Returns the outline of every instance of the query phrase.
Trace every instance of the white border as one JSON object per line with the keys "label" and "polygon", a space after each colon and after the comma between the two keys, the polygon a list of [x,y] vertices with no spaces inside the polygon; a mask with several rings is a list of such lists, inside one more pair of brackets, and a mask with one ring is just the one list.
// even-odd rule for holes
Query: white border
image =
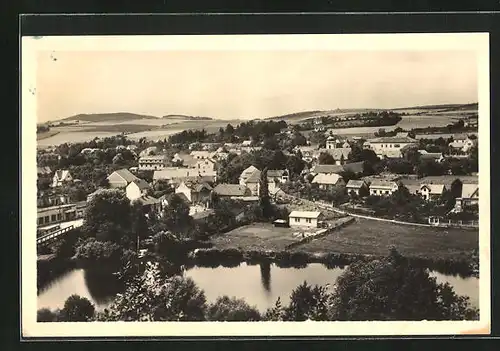
{"label": "white border", "polygon": [[[490,139],[489,116],[489,33],[440,34],[368,34],[318,35],[240,35],[206,36],[73,36],[33,38],[27,37],[22,38],[22,212],[22,282],[21,286],[22,300],[22,337],[71,337],[168,336],[283,336],[438,335],[461,334],[490,334],[490,328],[490,168],[489,151]],[[480,320],[464,322],[268,322],[249,323],[187,322],[48,323],[37,323],[36,268],[35,219],[36,207],[36,96],[30,93],[30,88],[36,87],[36,59],[38,51],[134,51],[139,50],[194,50],[302,50],[377,51],[472,50],[477,53],[478,61],[479,141],[479,161],[480,167],[479,180],[481,189],[480,204],[480,236],[479,240],[480,262]]]}

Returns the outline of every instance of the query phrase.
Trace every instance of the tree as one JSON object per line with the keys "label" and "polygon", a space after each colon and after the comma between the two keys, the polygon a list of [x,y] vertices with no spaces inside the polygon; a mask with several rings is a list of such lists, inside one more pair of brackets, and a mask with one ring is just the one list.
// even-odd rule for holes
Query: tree
{"label": "tree", "polygon": [[205,321],[206,307],[206,298],[204,292],[198,288],[192,279],[181,276],[166,277],[162,272],[158,263],[148,263],[143,273],[130,281],[124,293],[117,295],[111,306],[97,316],[98,321]]}
{"label": "tree", "polygon": [[293,290],[290,296],[290,305],[284,309],[284,319],[291,321],[303,321],[307,320],[324,321],[329,320],[329,295],[324,287],[317,285],[313,287],[309,286],[304,280],[304,283]]}
{"label": "tree", "polygon": [[123,191],[113,189],[103,189],[94,194],[87,206],[84,216],[84,222],[83,231],[89,235],[93,236],[102,241],[112,241],[117,243],[121,242],[123,236],[130,236],[130,231],[131,219],[130,215],[131,211],[130,202]]}
{"label": "tree", "polygon": [[167,229],[171,231],[175,234],[182,234],[186,233],[189,229],[192,223],[192,217],[189,215],[190,209],[188,205],[182,199],[178,194],[172,194],[168,202],[168,206],[164,209],[163,214],[163,221],[165,224]]}
{"label": "tree", "polygon": [[143,239],[149,236],[149,230],[146,215],[144,208],[140,202],[134,201],[131,207],[131,230],[134,235],[139,239]]}
{"label": "tree", "polygon": [[267,173],[267,166],[261,173],[259,183],[259,206],[261,213],[263,219],[269,219],[272,215],[272,208],[270,200],[268,185]]}
{"label": "tree", "polygon": [[95,308],[93,304],[86,298],[76,295],[72,295],[66,300],[60,315],[63,321],[68,322],[83,322],[90,321],[93,317],[95,312]]}
{"label": "tree", "polygon": [[470,307],[467,297],[457,296],[448,284],[438,284],[435,278],[430,276],[427,270],[419,267],[413,267],[406,258],[401,255],[393,248],[386,258],[367,261],[358,261],[351,264],[337,280],[332,303],[333,318],[337,320],[347,320],[351,321],[360,320],[395,320],[399,321],[418,320],[451,320],[478,319],[477,310]]}
{"label": "tree", "polygon": [[56,322],[58,318],[58,314],[51,311],[50,309],[46,308],[42,308],[37,311],[37,322]]}
{"label": "tree", "polygon": [[207,319],[210,321],[257,321],[261,320],[261,316],[259,312],[256,308],[251,306],[242,299],[238,299],[234,297],[223,296],[217,298],[217,300],[212,304],[208,306],[207,313]]}
{"label": "tree", "polygon": [[433,160],[421,160],[417,167],[417,173],[420,177],[425,176],[437,176],[444,175],[445,171],[444,167],[440,164],[436,162]]}
{"label": "tree", "polygon": [[335,164],[335,160],[331,154],[325,152],[321,152],[318,158],[319,165],[320,164]]}

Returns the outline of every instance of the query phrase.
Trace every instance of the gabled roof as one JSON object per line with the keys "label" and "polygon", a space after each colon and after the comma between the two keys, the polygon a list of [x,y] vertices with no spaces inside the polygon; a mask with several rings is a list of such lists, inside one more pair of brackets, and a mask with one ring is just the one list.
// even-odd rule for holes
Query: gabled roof
{"label": "gabled roof", "polygon": [[213,190],[216,194],[224,196],[244,196],[249,194],[250,190],[245,186],[237,184],[218,184]]}
{"label": "gabled roof", "polygon": [[166,155],[149,155],[145,156],[141,156],[139,160],[139,162],[144,161],[150,161],[161,160],[163,161],[167,159]]}
{"label": "gabled roof", "polygon": [[442,184],[422,184],[421,186],[421,190],[426,187],[427,188],[429,189],[429,193],[432,194],[441,195],[445,189],[445,186]]}
{"label": "gabled roof", "polygon": [[362,161],[357,162],[347,163],[343,165],[343,169],[346,171],[349,171],[355,173],[363,173],[364,169],[364,162]]}
{"label": "gabled roof", "polygon": [[280,177],[284,175],[287,171],[285,170],[268,170],[267,173],[267,177]]}
{"label": "gabled roof", "polygon": [[344,169],[342,165],[316,165],[312,168],[311,173],[340,173],[344,171]]}
{"label": "gabled roof", "polygon": [[151,196],[147,195],[145,195],[133,201],[136,201],[142,204],[143,206],[156,204],[160,203],[160,200]]}
{"label": "gabled roof", "polygon": [[159,170],[154,171],[153,176],[153,180],[165,179],[169,180],[170,179],[179,178],[194,177],[199,175],[199,171],[197,169],[193,168],[170,167]]}
{"label": "gabled roof", "polygon": [[[137,179],[139,179],[127,169],[121,169],[113,172],[112,174],[115,174],[119,176],[123,179],[128,183],[129,183]],[[109,178],[111,175],[107,177]]]}
{"label": "gabled roof", "polygon": [[246,183],[258,183],[260,180],[261,175],[261,171],[260,170],[256,170],[246,179]]}
{"label": "gabled roof", "polygon": [[366,142],[373,143],[403,143],[401,144],[408,143],[416,143],[416,140],[408,137],[399,137],[396,136],[392,137],[382,137],[370,139]]}
{"label": "gabled roof", "polygon": [[361,188],[362,186],[368,184],[365,181],[361,180],[351,180],[353,179],[349,180],[347,184],[346,185],[347,188]]}
{"label": "gabled roof", "polygon": [[321,214],[321,212],[317,211],[292,211],[289,215],[289,217],[296,218],[313,218],[311,219],[318,218]]}
{"label": "gabled roof", "polygon": [[254,166],[252,165],[250,166],[241,172],[240,178],[244,179],[248,179],[254,172],[258,171],[261,172]]}
{"label": "gabled roof", "polygon": [[370,188],[384,189],[388,189],[389,190],[394,188],[397,187],[397,183],[393,181],[381,180],[373,180],[370,184]]}
{"label": "gabled roof", "polygon": [[138,187],[141,191],[144,190],[150,189],[150,186],[145,180],[138,178],[134,180],[129,184],[129,185],[133,183]]}
{"label": "gabled roof", "polygon": [[334,185],[338,183],[340,181],[342,181],[342,177],[338,174],[332,173],[334,174],[328,174],[320,173],[315,176],[312,182],[312,183],[317,184],[321,184]]}
{"label": "gabled roof", "polygon": [[55,173],[55,178],[56,176],[59,181],[64,180],[69,175],[69,170],[57,170]]}
{"label": "gabled roof", "polygon": [[180,198],[184,203],[189,204],[190,202],[189,200],[184,193],[169,193],[171,194],[166,194],[160,197],[159,200],[163,202],[163,201],[167,201],[165,202],[169,203],[174,195]]}
{"label": "gabled roof", "polygon": [[337,161],[342,159],[347,160],[349,155],[351,151],[351,148],[335,148],[333,149],[320,149],[320,152],[325,152],[329,154]]}

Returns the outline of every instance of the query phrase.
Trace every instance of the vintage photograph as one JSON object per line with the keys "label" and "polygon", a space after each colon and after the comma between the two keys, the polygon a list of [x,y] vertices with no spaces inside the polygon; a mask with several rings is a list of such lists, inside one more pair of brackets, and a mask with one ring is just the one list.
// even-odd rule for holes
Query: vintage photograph
{"label": "vintage photograph", "polygon": [[[324,335],[339,335],[350,322],[407,322],[404,334],[488,333],[490,320],[489,263],[489,136],[488,35],[474,33],[446,35],[315,36],[135,37],[42,37],[23,40],[23,181],[22,280],[24,325],[31,327],[30,335],[59,335],[57,328],[76,335],[88,327],[102,334],[112,322],[128,322],[125,330],[145,330],[148,322],[179,322],[176,328],[187,328],[188,322],[206,322],[208,330],[223,330],[226,325],[266,335],[277,322],[309,322],[289,325],[298,335],[305,326]],[[377,333],[375,326],[358,326],[360,334]],[[179,333],[197,335],[206,327],[197,324],[196,330]],[[159,332],[172,333],[156,323]]]}

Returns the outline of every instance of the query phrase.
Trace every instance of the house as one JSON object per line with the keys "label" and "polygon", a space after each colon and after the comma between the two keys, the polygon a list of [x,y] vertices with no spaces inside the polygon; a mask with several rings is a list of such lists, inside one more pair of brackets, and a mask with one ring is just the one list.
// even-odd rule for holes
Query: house
{"label": "house", "polygon": [[143,207],[144,211],[147,213],[151,212],[160,213],[161,209],[162,209],[160,200],[152,196],[148,195],[144,195],[134,200],[134,202],[140,203]]}
{"label": "house", "polygon": [[175,188],[175,193],[180,193],[184,194],[189,201],[194,204],[199,203],[208,203],[210,196],[210,194],[213,189],[208,183],[202,183],[183,181]]}
{"label": "house", "polygon": [[174,179],[181,179],[191,177],[199,177],[199,171],[195,168],[170,167],[167,167],[161,170],[154,171],[153,176],[153,183],[161,179],[171,181]]}
{"label": "house", "polygon": [[393,181],[381,180],[374,180],[370,183],[369,187],[369,191],[370,195],[381,196],[386,196],[393,195],[391,194],[397,190],[398,190],[398,185],[397,183]]}
{"label": "house", "polygon": [[242,172],[239,178],[239,184],[242,185],[246,185],[247,180],[251,177],[253,173],[257,172],[261,172],[254,166],[252,165],[250,166],[244,170]]}
{"label": "house", "polygon": [[336,166],[337,165],[341,165],[345,164],[349,157],[350,151],[351,153],[351,148],[342,148],[338,147],[340,148],[324,149],[320,149],[318,153],[325,152],[331,155],[335,161]]}
{"label": "house", "polygon": [[203,222],[207,220],[208,218],[209,217],[215,213],[215,211],[210,209],[206,209],[202,211],[198,211],[191,213],[190,211],[190,215],[193,219],[193,221],[198,222]]}
{"label": "house", "polygon": [[125,148],[130,151],[134,151],[137,150],[137,146],[132,144],[130,145],[129,145]]}
{"label": "house", "polygon": [[415,179],[409,179],[406,178],[398,180],[398,183],[406,188],[411,195],[415,195],[420,196],[420,190],[423,184],[421,184],[419,180]]}
{"label": "house", "polygon": [[346,141],[341,140],[332,136],[329,136],[326,141],[325,146],[327,150],[329,150],[339,148],[350,148],[350,144]]}
{"label": "house", "polygon": [[446,189],[445,185],[441,184],[422,184],[420,188],[419,193],[421,195],[424,200],[431,201],[438,200],[443,194]]}
{"label": "house", "polygon": [[201,160],[208,159],[209,158],[211,153],[208,151],[193,151],[189,154],[195,159],[197,160]]}
{"label": "house", "polygon": [[251,195],[256,196],[259,194],[260,185],[261,171],[257,169],[250,176],[245,182],[245,186],[249,189],[250,189]]}
{"label": "house", "polygon": [[312,184],[318,184],[319,188],[325,190],[333,188],[339,186],[344,186],[345,182],[342,177],[338,174],[332,173],[334,174],[325,174],[321,173],[316,175],[312,181]]}
{"label": "house", "polygon": [[152,146],[145,149],[139,153],[139,157],[141,157],[155,155],[159,152],[158,148],[156,146]]}
{"label": "house", "polygon": [[252,145],[252,140],[246,140],[242,142],[241,145],[241,146],[246,147],[248,147]]}
{"label": "house", "polygon": [[37,227],[76,219],[76,204],[63,204],[65,205],[60,205],[42,208],[37,208]]}
{"label": "house", "polygon": [[369,191],[368,192],[369,187],[366,181],[362,180],[354,180],[350,179],[346,185],[347,193],[350,194],[355,194],[359,196],[361,195],[359,194],[363,194],[363,190],[365,190],[367,194]]}
{"label": "house", "polygon": [[474,206],[479,204],[479,187],[477,183],[463,183],[462,186],[462,192],[460,197],[456,199],[455,210],[459,212],[463,211],[463,209],[469,206]]}
{"label": "house", "polygon": [[423,160],[431,160],[439,163],[443,161],[444,161],[444,156],[443,154],[439,152],[433,153],[428,152],[425,150],[418,150],[418,152],[420,155],[420,159]]}
{"label": "house", "polygon": [[289,179],[290,179],[288,170],[268,170],[267,173],[267,179],[269,192],[273,192],[277,189],[279,189],[279,184],[283,184],[289,181]]}
{"label": "house", "polygon": [[184,153],[176,153],[172,159],[173,160],[171,160],[173,164],[178,163],[185,167],[191,168],[195,167],[197,160],[192,155]]}
{"label": "house", "polygon": [[108,183],[110,188],[126,188],[130,183],[138,178],[128,170],[126,169],[122,169],[115,171],[107,177]]}
{"label": "house", "polygon": [[215,169],[216,162],[209,158],[205,158],[207,159],[201,159],[197,161],[194,168],[198,169],[199,173],[202,174],[214,174],[216,171],[216,167]]}
{"label": "house", "polygon": [[152,189],[151,188],[149,184],[144,180],[139,178],[134,180],[128,184],[125,190],[127,198],[131,201],[133,201],[143,196],[147,195],[147,192]]}
{"label": "house", "polygon": [[190,202],[185,195],[186,194],[180,193],[172,194],[171,192],[170,194],[166,194],[162,196],[157,200],[159,200],[161,209],[164,210],[169,204],[173,196],[176,196],[183,202],[187,205],[189,206],[191,205]]}
{"label": "house", "polygon": [[250,190],[250,189],[243,185],[237,184],[218,184],[213,190],[214,193],[221,197],[242,197],[251,196],[252,194]]}
{"label": "house", "polygon": [[363,148],[373,150],[378,157],[381,158],[387,157],[390,158],[398,158],[402,157],[401,150],[405,147],[411,145],[415,145],[418,143],[415,139],[408,137],[381,137],[367,140],[363,145]]}
{"label": "house", "polygon": [[64,194],[42,193],[41,195],[37,197],[37,207],[40,208],[45,207],[56,206],[70,203],[70,198],[69,196]]}
{"label": "house", "polygon": [[138,169],[141,170],[160,170],[166,167],[168,162],[166,155],[154,155],[150,156],[143,156],[139,158],[139,162]]}
{"label": "house", "polygon": [[316,165],[310,170],[310,174],[316,175],[319,174],[339,174],[343,172],[345,168],[341,165]]}
{"label": "house", "polygon": [[472,147],[477,146],[477,139],[471,139],[467,136],[459,135],[457,136],[453,136],[453,140],[450,144],[449,142],[449,147],[453,149],[458,150],[465,153],[469,151]]}
{"label": "house", "polygon": [[344,164],[343,167],[344,171],[346,171],[354,173],[355,175],[359,175],[363,174],[364,170],[364,165],[365,165],[364,161],[361,161],[357,162],[353,162]]}
{"label": "house", "polygon": [[53,178],[52,187],[60,187],[73,181],[73,179],[69,171],[70,170],[57,170],[54,175]]}
{"label": "house", "polygon": [[317,228],[319,227],[319,223],[323,218],[322,212],[317,211],[292,211],[289,215],[289,227],[302,227]]}
{"label": "house", "polygon": [[272,189],[269,189],[269,194],[272,200],[275,201],[279,198],[282,197],[283,197],[287,194],[281,189],[282,188],[276,187]]}

